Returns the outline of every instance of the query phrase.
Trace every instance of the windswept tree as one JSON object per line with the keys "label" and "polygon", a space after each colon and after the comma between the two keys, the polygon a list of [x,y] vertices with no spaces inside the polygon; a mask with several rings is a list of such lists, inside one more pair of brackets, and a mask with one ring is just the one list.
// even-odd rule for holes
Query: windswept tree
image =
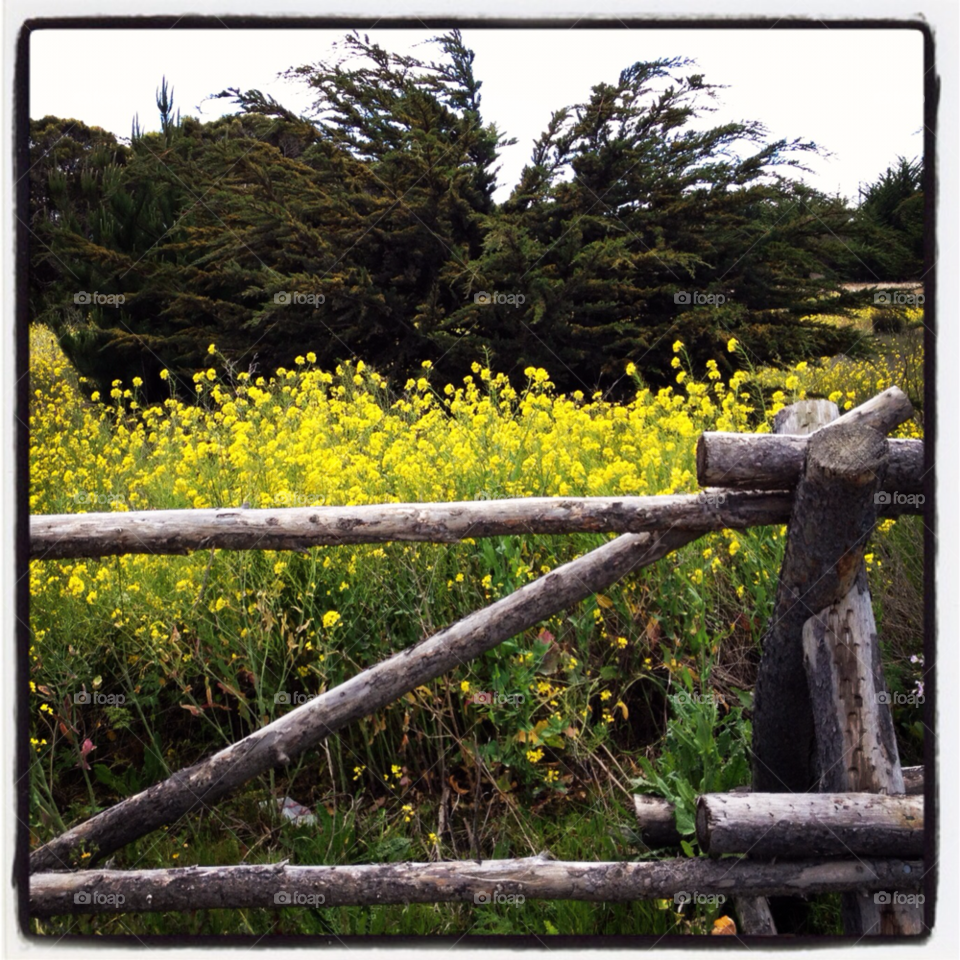
{"label": "windswept tree", "polygon": [[[563,390],[613,385],[631,360],[652,383],[670,377],[671,342],[683,338],[694,364],[731,362],[725,345],[734,335],[758,362],[785,362],[851,350],[863,342],[850,330],[804,319],[819,312],[841,313],[853,299],[834,295],[854,214],[791,178],[816,145],[795,140],[769,143],[760,123],[701,124],[715,90],[681,58],[634,64],[615,83],[595,85],[587,102],[554,113],[508,202],[494,203],[498,152],[511,141],[483,117],[472,53],[457,30],[436,38],[437,61],[391,53],[355,33],[346,37],[331,60],[290,70],[317,94],[311,116],[300,117],[258,90],[227,89],[220,93],[241,111],[206,124],[178,114],[165,80],[156,93],[162,130],[144,134],[135,123],[129,148],[86,132],[37,169],[31,212],[39,241],[31,247],[33,315],[54,327],[71,361],[105,396],[113,378],[142,377],[147,397],[161,396],[164,366],[187,387],[194,373],[210,364],[206,346],[213,341],[233,366],[267,373],[310,350],[327,366],[358,356],[401,383],[430,359],[443,379],[460,379],[481,356],[520,379],[528,364],[546,367]],[[64,122],[48,117],[35,128],[37,158]],[[77,288],[113,296],[114,303],[75,304]]]}
{"label": "windswept tree", "polygon": [[62,313],[68,313],[76,293],[84,292],[89,280],[88,264],[58,257],[55,249],[61,236],[71,234],[91,238],[98,229],[107,197],[115,190],[130,155],[129,149],[117,141],[113,134],[96,127],[89,127],[80,121],[47,116],[29,123],[29,187],[28,240],[30,248],[30,269],[28,293],[32,320],[56,327]]}
{"label": "windswept tree", "polygon": [[851,212],[787,177],[817,145],[797,140],[767,143],[760,123],[732,123],[705,129],[695,124],[717,90],[696,73],[687,73],[690,62],[678,58],[637,64],[622,72],[617,84],[597,84],[586,102],[554,113],[509,201],[488,220],[483,255],[454,279],[464,291],[495,288],[515,298],[499,304],[468,304],[448,317],[443,327],[451,353],[464,355],[481,343],[505,363],[545,365],[564,388],[591,387],[616,379],[630,359],[655,383],[670,375],[671,343],[681,337],[698,367],[711,358],[727,363],[726,343],[735,335],[758,362],[784,362],[853,348],[854,333],[802,319],[821,310],[834,313],[848,304],[835,299],[836,286],[809,278],[824,268],[823,256],[850,227]]}
{"label": "windswept tree", "polygon": [[79,320],[64,299],[50,318],[71,360],[101,389],[115,377],[143,377],[146,391],[159,390],[158,370],[165,365],[184,378],[206,363],[206,345],[214,341],[234,363],[268,371],[310,348],[327,365],[354,354],[397,377],[438,352],[431,330],[460,303],[440,279],[448,259],[464,264],[481,252],[483,215],[493,210],[497,149],[506,141],[480,117],[480,84],[472,73],[473,56],[455,30],[437,39],[444,58],[436,63],[394,55],[356,35],[347,36],[340,61],[295,69],[317,92],[315,119],[300,118],[257,90],[222,92],[240,106],[242,113],[206,124],[172,118],[173,104],[165,86],[157,93],[163,128],[160,134],[134,133],[123,178],[103,201],[105,230],[59,230],[50,256],[84,261],[89,285],[124,294],[121,306],[91,307]]}

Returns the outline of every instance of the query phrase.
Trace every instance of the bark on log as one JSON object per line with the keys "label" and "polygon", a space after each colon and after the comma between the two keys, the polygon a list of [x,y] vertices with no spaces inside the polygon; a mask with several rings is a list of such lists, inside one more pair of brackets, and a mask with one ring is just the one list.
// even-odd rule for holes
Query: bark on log
{"label": "bark on log", "polygon": [[[810,434],[822,429],[834,429],[851,425],[869,426],[886,435],[913,415],[912,406],[903,391],[894,386],[841,416],[835,404],[826,400],[808,400],[783,408],[774,419],[774,433],[749,435],[711,432],[702,434],[698,441],[697,456],[698,483],[703,487],[714,486],[737,487],[746,485],[753,489],[788,489],[796,485],[802,475],[805,451]],[[922,493],[923,458],[922,441],[890,441],[889,460],[886,491],[910,494]]]}
{"label": "bark on log", "polygon": [[813,717],[803,664],[802,631],[806,620],[845,595],[854,581],[877,517],[875,497],[884,475],[887,439],[874,428],[850,423],[816,431],[808,443],[804,476],[797,486],[772,619],[765,635],[755,691],[753,730],[753,787],[760,792],[806,792],[815,787]]}
{"label": "bark on log", "polygon": [[924,768],[921,764],[920,766],[905,767],[901,769],[904,785],[904,793],[907,795],[922,795],[924,792]]}
{"label": "bark on log", "polygon": [[649,795],[637,794],[633,797],[637,822],[643,842],[650,848],[669,847],[676,847],[680,845],[681,837],[676,828],[674,805],[670,801],[660,797]]}
{"label": "bark on log", "polygon": [[[681,837],[676,829],[674,805],[668,800],[658,796],[634,794],[634,803],[637,822],[642,839],[650,848],[665,847],[679,847]],[[902,768],[904,789],[902,794],[915,797],[924,793],[924,766]],[[748,788],[737,788],[729,792],[731,796],[749,796],[752,791]]]}
{"label": "bark on log", "polygon": [[923,852],[923,798],[862,793],[777,794],[754,793],[749,795],[709,794],[699,797],[696,818],[697,838],[704,852],[711,856],[748,852],[753,859],[806,859],[826,857],[869,856],[920,857]]}
{"label": "bark on log", "polygon": [[33,874],[30,879],[30,915],[38,917],[83,913],[137,913],[222,908],[275,908],[447,902],[493,902],[495,897],[555,900],[612,901],[675,899],[680,895],[753,896],[772,894],[795,896],[850,890],[912,890],[922,883],[923,861],[880,860],[804,861],[771,864],[742,860],[675,859],[652,862],[563,862],[537,857],[515,860],[296,867],[282,864],[121,871],[111,870]]}
{"label": "bark on log", "polygon": [[[402,541],[452,543],[463,539],[523,534],[569,534],[587,532],[636,533],[671,529],[701,532],[785,523],[789,519],[793,496],[785,487],[779,491],[707,490],[697,494],[612,498],[532,498],[466,502],[265,509],[209,509],[39,515],[30,518],[30,559],[56,560],[134,554],[170,555],[211,548],[238,550],[304,550],[319,546]],[[882,509],[883,516],[921,511],[915,504],[891,502]]]}
{"label": "bark on log", "polygon": [[880,650],[865,569],[861,569],[851,590],[838,602],[806,622],[803,631],[804,664],[814,711],[818,719],[817,734],[818,768],[821,772],[819,789],[828,793],[865,790],[889,794],[906,793],[880,657]]}
{"label": "bark on log", "polygon": [[316,546],[403,541],[451,543],[470,538],[516,535],[592,532],[637,533],[676,529],[700,532],[785,522],[792,500],[789,494],[717,491],[697,494],[635,497],[557,498],[523,498],[483,501],[264,509],[202,509],[49,515],[31,517],[31,559],[59,559],[126,554],[180,554],[213,547],[236,550],[304,550]]}
{"label": "bark on log", "polygon": [[[697,477],[701,487],[721,487],[757,490],[786,490],[795,487],[802,472],[808,437],[786,434],[751,434],[707,432],[700,435],[697,446]],[[924,464],[923,441],[895,439],[889,441],[889,464],[882,490],[890,497],[891,505],[900,507],[901,512],[922,512],[922,501],[917,503],[916,495],[922,494],[924,489]],[[910,501],[896,502],[898,497],[913,497]]]}
{"label": "bark on log", "polygon": [[745,897],[737,896],[734,901],[735,909],[739,919],[739,933],[748,936],[777,936],[777,931],[767,897]]}
{"label": "bark on log", "polygon": [[649,564],[696,538],[695,534],[673,531],[658,537],[647,534],[627,534],[559,568],[416,645],[364,671],[195,766],[186,769],[82,823],[34,851],[29,859],[32,872],[69,869],[79,844],[93,854],[90,865],[133,840],[196,809],[213,804],[255,776],[291,762],[296,757],[348,723],[379,710],[411,690],[484,653],[505,640],[614,583],[629,572]]}
{"label": "bark on log", "polygon": [[[881,663],[880,648],[864,565],[861,561],[855,583],[845,596],[806,623],[803,630],[804,663],[813,706],[817,719],[816,740],[821,792],[868,791],[879,795],[904,793],[905,785]],[[845,932],[858,935],[899,934],[919,934],[923,928],[923,911],[920,905],[896,903],[877,904],[873,898],[848,893],[842,903]],[[922,797],[910,798],[920,806],[922,816]]]}

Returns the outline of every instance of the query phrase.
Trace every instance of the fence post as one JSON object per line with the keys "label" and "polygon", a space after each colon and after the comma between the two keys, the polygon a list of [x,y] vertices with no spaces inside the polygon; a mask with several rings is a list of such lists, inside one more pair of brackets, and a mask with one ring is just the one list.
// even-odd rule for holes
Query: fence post
{"label": "fence post", "polygon": [[[868,587],[865,562],[861,560],[854,585],[843,598],[807,621],[803,630],[803,648],[810,698],[818,721],[816,729],[820,792],[869,792],[900,795],[906,792],[880,656],[880,646]],[[888,897],[878,902],[878,894],[845,893],[841,899],[845,933],[858,935],[917,935],[923,931],[923,908],[915,900],[898,904],[894,899],[895,891],[887,891]]]}
{"label": "fence post", "polygon": [[[812,781],[810,762],[814,748],[813,716],[805,681],[802,650],[799,639],[780,629],[781,593],[784,587],[781,573],[773,619],[766,632],[755,691],[753,727],[753,790],[778,793],[784,790],[806,790]],[[837,405],[827,400],[808,400],[796,403],[781,410],[774,419],[774,433],[807,435],[839,417]],[[788,529],[788,545],[795,526],[792,520]]]}
{"label": "fence post", "polygon": [[[761,673],[767,663],[767,673],[764,677],[765,692],[773,710],[786,689],[795,693],[792,715],[803,740],[809,743],[812,738],[813,716],[805,689],[796,690],[796,679],[801,657],[794,657],[789,647],[784,650],[785,661],[779,671],[771,672],[771,659],[761,660]],[[809,400],[796,403],[781,410],[774,418],[774,433],[806,435],[838,417],[840,412],[835,404],[827,400]],[[745,933],[777,934],[775,923],[767,898],[739,898],[736,904]],[[760,692],[761,680],[758,673],[754,706],[753,735],[754,769],[753,790],[774,789],[769,782],[769,777],[757,777],[757,758],[758,750],[765,766],[769,752],[759,747],[768,722],[765,700]]]}

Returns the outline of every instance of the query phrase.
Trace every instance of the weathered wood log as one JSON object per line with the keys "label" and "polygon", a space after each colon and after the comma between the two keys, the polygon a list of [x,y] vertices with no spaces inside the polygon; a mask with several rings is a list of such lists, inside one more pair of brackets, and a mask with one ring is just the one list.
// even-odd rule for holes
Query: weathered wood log
{"label": "weathered wood log", "polygon": [[262,509],[177,510],[52,515],[31,517],[31,559],[58,559],[70,557],[142,553],[167,554],[216,547],[224,549],[301,550],[316,546],[405,541],[452,543],[463,539],[522,534],[566,534],[582,532],[640,533],[671,529],[703,531],[778,522],[789,515],[791,497],[778,494],[731,495],[720,493],[637,497],[555,498],[523,498],[483,501]]}
{"label": "weathered wood log", "polygon": [[907,795],[922,795],[924,792],[924,767],[921,765],[901,768],[904,786],[904,793]]}
{"label": "weathered wood log", "polygon": [[[806,622],[803,631],[804,664],[813,707],[817,719],[816,738],[821,792],[866,791],[879,795],[905,793],[906,785],[900,765],[892,716],[882,670],[879,641],[867,582],[865,565],[861,561],[854,584],[840,600]],[[877,903],[875,899],[853,893],[843,896],[842,904],[845,932],[856,935],[919,934],[923,928],[923,909],[915,903]],[[922,823],[922,797],[908,798],[920,806]]]}
{"label": "weathered wood log", "polygon": [[887,794],[906,793],[880,657],[880,650],[865,569],[860,569],[851,590],[838,602],[807,621],[803,630],[803,651],[808,687],[818,721],[816,734],[820,790],[826,793],[867,790]]}
{"label": "weathered wood log", "polygon": [[734,901],[735,909],[739,919],[739,933],[748,936],[777,936],[777,931],[767,897],[763,896],[753,897],[737,896]]}
{"label": "weathered wood log", "polygon": [[735,853],[749,853],[752,859],[808,859],[824,857],[871,856],[917,857],[923,854],[923,799],[918,797],[888,796],[872,793],[790,794],[751,793],[746,795],[708,794],[698,797],[696,822],[697,838],[703,851],[711,856]]}
{"label": "weathered wood log", "polygon": [[289,762],[349,722],[367,716],[423,684],[464,663],[611,584],[629,572],[654,562],[693,539],[697,535],[673,530],[658,537],[648,534],[626,534],[516,590],[511,594],[417,644],[360,673],[200,763],[186,769],[82,823],[34,851],[30,858],[31,871],[70,869],[78,846],[93,854],[90,864],[137,838],[192,811],[214,803],[254,777]]}
{"label": "weathered wood log", "polygon": [[[659,796],[637,794],[633,797],[637,823],[641,837],[646,845],[652,848],[679,846],[681,837],[676,828],[674,805],[668,800]],[[910,796],[922,795],[924,791],[924,766],[902,768],[903,782],[904,786],[903,795]],[[733,796],[749,796],[752,791],[748,788],[737,788],[729,792]]]}
{"label": "weathered wood log", "polygon": [[494,903],[498,898],[559,900],[634,901],[701,895],[723,897],[771,894],[794,896],[850,890],[912,890],[921,886],[923,861],[878,860],[804,861],[770,864],[744,860],[674,859],[651,862],[564,862],[537,857],[515,860],[296,867],[282,864],[143,870],[85,870],[81,872],[33,874],[30,879],[30,915],[37,917],[83,913],[135,913],[228,908],[279,908],[447,902]]}
{"label": "weathered wood log", "polygon": [[883,434],[887,434],[912,417],[914,412],[911,402],[902,389],[896,386],[891,387],[833,420],[819,429],[833,429],[849,425],[868,426]]}
{"label": "weathered wood log", "polygon": [[[443,503],[365,505],[349,507],[306,507],[271,509],[211,509],[85,513],[35,516],[30,518],[30,559],[68,559],[133,554],[184,554],[194,550],[216,548],[236,550],[304,550],[319,546],[406,541],[450,543],[465,539],[521,534],[624,533],[656,532],[669,529],[702,532],[785,523],[791,513],[792,493],[783,491],[708,490],[698,494],[612,498],[532,498]],[[885,516],[920,510],[911,503],[889,503]]]}
{"label": "weathered wood log", "polygon": [[[835,403],[827,399],[817,398],[794,403],[783,408],[773,417],[773,435],[796,434],[806,436],[823,426],[840,418],[839,409]],[[802,460],[797,475],[797,480],[802,470]]]}
{"label": "weathered wood log", "polygon": [[816,777],[813,764],[815,749],[813,717],[803,664],[802,631],[806,620],[845,595],[854,581],[877,516],[875,497],[884,476],[888,440],[872,427],[849,423],[813,432],[807,448],[804,474],[797,486],[772,618],[762,642],[762,654],[755,691],[753,727],[753,788],[761,792],[806,792],[815,787]]}
{"label": "weathered wood log", "polygon": [[674,805],[670,801],[660,797],[651,795],[637,794],[633,797],[638,828],[644,843],[651,848],[668,847],[676,847],[680,845],[681,838],[676,826]]}
{"label": "weathered wood log", "polygon": [[[790,431],[797,434],[813,434],[816,430],[839,417],[839,408],[830,401],[814,400],[795,403],[781,410],[775,417],[774,426],[777,435]],[[773,651],[767,652],[767,660],[778,655],[785,661],[781,664],[763,666],[765,658],[761,655],[761,669],[773,674],[765,682],[775,700],[789,684],[789,671],[794,665],[795,657],[788,641],[783,636],[774,638],[773,643],[785,648],[777,654]],[[794,699],[790,706],[798,721],[806,749],[812,749],[813,731],[812,711],[805,691],[791,690]],[[763,710],[759,718],[755,714],[753,722],[753,769],[752,784],[754,788],[776,792],[778,788],[769,776],[758,779],[756,751],[759,740],[773,740],[765,735],[765,718]],[[783,575],[781,571],[778,587],[777,604],[774,610],[774,617],[767,629],[767,634],[771,634],[773,628],[778,622],[777,618]],[[757,691],[758,683],[755,687],[755,707],[758,694],[763,701],[762,692]],[[790,543],[790,526],[788,526],[787,550]],[[698,464],[700,459],[698,446]]]}
{"label": "weathered wood log", "polygon": [[[852,424],[872,427],[885,435],[914,415],[910,401],[900,388],[894,386],[841,416],[835,404],[823,399],[802,401],[784,408],[774,417],[774,432],[770,434],[745,434],[706,432],[698,440],[696,459],[699,484],[703,487],[721,486],[734,488],[746,485],[751,489],[790,489],[798,483],[803,470],[805,452],[810,434],[818,430],[841,428]],[[887,480],[884,490],[908,495],[922,493],[923,450],[922,441],[894,440],[889,443]]]}
{"label": "weathered wood log", "polygon": [[[707,487],[748,488],[752,490],[777,490],[792,489],[800,478],[809,437],[788,434],[749,434],[706,432],[699,437],[697,448],[697,472],[699,485]],[[923,506],[924,474],[923,441],[895,439],[889,441],[889,463],[883,491],[902,512],[920,512]]]}

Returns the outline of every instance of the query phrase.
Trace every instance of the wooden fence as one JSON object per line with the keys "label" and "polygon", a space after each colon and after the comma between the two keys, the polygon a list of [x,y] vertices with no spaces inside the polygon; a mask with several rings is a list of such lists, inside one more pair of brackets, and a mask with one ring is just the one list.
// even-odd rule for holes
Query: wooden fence
{"label": "wooden fence", "polygon": [[[221,751],[88,819],[31,852],[29,908],[32,916],[288,905],[291,889],[325,906],[466,900],[492,895],[547,899],[630,900],[664,898],[690,889],[734,897],[742,933],[775,934],[767,898],[842,892],[846,933],[922,933],[923,832],[922,771],[900,769],[862,554],[878,517],[922,512],[924,468],[923,442],[885,438],[914,412],[904,394],[895,386],[841,417],[829,401],[805,401],[780,411],[772,434],[704,433],[698,441],[697,468],[702,494],[651,497],[560,498],[348,507],[186,510],[31,517],[30,557],[38,560],[140,553],[173,554],[209,548],[306,550],[321,545],[408,541],[445,542],[513,534],[612,532],[620,536],[309,701]],[[97,867],[114,850],[229,795],[258,775],[285,765],[347,725],[713,530],[789,523],[773,616],[766,631],[755,695],[752,790],[699,798],[696,829],[705,857],[617,863],[562,862],[545,857],[512,860],[339,866],[230,866],[120,871]],[[666,847],[678,841],[670,805],[657,797],[636,797],[638,822],[649,844]],[[80,851],[91,855],[77,871]]]}

